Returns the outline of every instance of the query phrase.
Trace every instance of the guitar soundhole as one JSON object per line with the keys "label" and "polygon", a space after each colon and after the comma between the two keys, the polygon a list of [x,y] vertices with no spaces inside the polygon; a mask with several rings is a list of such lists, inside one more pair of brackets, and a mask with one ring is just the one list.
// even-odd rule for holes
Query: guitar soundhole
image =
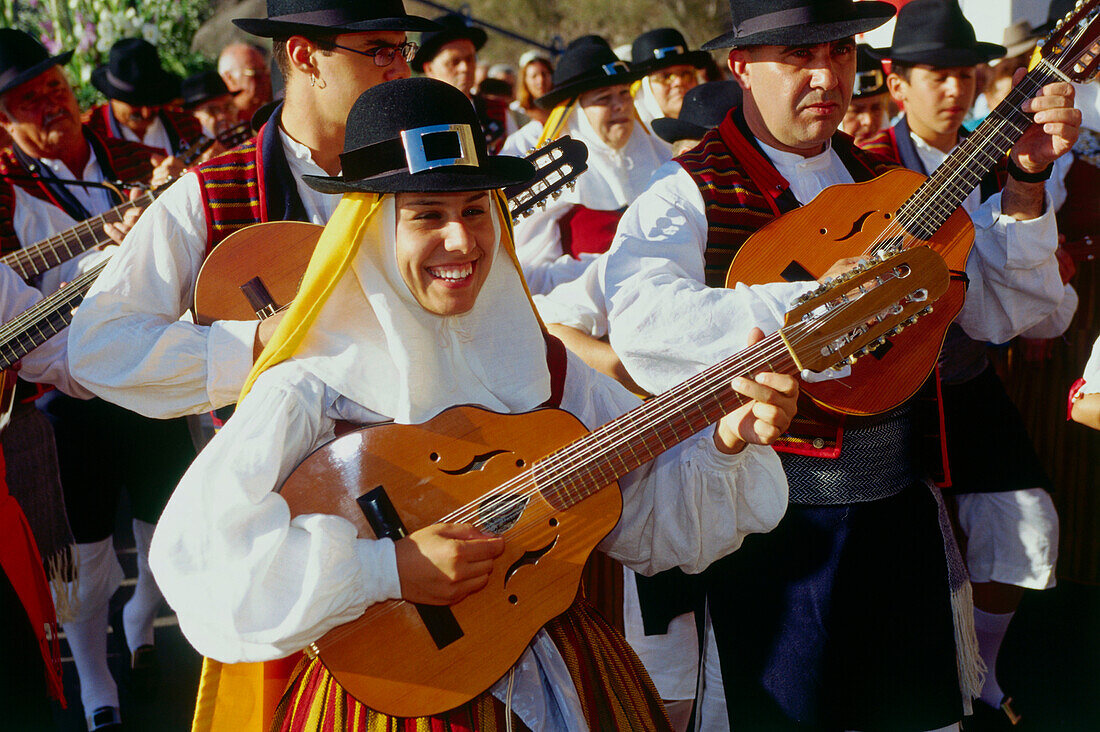
{"label": "guitar soundhole", "polygon": [[513,594],[508,597],[509,604],[510,603],[514,605],[518,603],[518,598],[517,596]]}
{"label": "guitar soundhole", "polygon": [[528,503],[529,498],[515,494],[495,494],[485,498],[479,505],[479,511],[480,519],[478,523],[484,530],[499,535],[511,529],[520,518]]}

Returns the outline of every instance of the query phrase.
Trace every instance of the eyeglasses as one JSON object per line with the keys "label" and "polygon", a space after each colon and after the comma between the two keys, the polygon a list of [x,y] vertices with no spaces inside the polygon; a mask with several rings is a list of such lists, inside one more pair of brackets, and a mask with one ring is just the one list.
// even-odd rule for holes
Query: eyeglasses
{"label": "eyeglasses", "polygon": [[372,57],[377,67],[387,67],[393,62],[399,53],[407,63],[411,61],[419,49],[419,44],[412,42],[406,42],[396,45],[381,45],[365,50],[360,50],[333,43],[332,46],[354,53],[365,56]]}
{"label": "eyeglasses", "polygon": [[662,85],[669,85],[673,79],[678,79],[683,84],[689,84],[696,80],[696,75],[694,69],[689,69],[676,72],[669,71],[661,72],[656,72],[651,75],[651,81],[655,82]]}

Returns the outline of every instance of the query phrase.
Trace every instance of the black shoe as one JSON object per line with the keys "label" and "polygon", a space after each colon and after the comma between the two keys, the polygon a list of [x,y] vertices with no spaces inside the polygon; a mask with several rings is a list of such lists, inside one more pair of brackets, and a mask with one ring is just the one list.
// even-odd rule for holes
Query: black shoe
{"label": "black shoe", "polygon": [[96,709],[92,714],[87,717],[87,727],[90,732],[121,732],[122,728],[119,711],[118,707],[104,706]]}
{"label": "black shoe", "polygon": [[1015,711],[1012,698],[1005,696],[997,709],[978,699],[973,702],[974,712],[972,716],[964,718],[962,728],[965,732],[1018,732],[1021,716]]}
{"label": "black shoe", "polygon": [[158,654],[154,646],[146,644],[138,647],[132,654],[131,671],[131,686],[133,693],[143,701],[147,700],[155,696],[159,687],[161,674]]}

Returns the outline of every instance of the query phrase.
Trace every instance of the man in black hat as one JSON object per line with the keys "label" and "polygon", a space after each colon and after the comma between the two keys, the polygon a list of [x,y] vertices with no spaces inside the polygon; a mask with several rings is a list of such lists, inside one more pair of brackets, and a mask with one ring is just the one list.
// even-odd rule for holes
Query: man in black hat
{"label": "man in black hat", "polygon": [[[322,236],[283,329],[260,358],[237,410],[182,481],[157,533],[153,564],[190,640],[206,655],[225,660],[279,658],[360,615],[368,624],[390,598],[447,607],[486,587],[505,542],[522,541],[522,531],[489,534],[470,521],[429,525],[400,540],[358,538],[341,517],[315,515],[308,524],[290,516],[277,489],[297,462],[332,438],[336,418],[355,424],[416,424],[451,406],[476,403],[513,415],[540,404],[559,405],[593,427],[641,403],[619,385],[566,355],[562,345],[541,330],[513,256],[507,214],[494,189],[529,181],[535,170],[522,158],[488,155],[474,108],[458,90],[437,81],[417,77],[365,91],[350,112],[341,176],[310,176],[310,186],[346,194]],[[513,668],[465,704],[425,717],[398,721],[355,700],[317,657],[299,664],[281,700],[274,728],[294,732],[405,727],[486,730],[670,730],[653,685],[621,636],[581,596],[536,635]],[[746,406],[624,478],[624,519],[601,547],[644,571],[679,564],[694,570],[781,512],[782,484],[775,455],[760,445],[793,414],[795,379],[769,374],[736,382],[740,392],[768,403]],[[488,630],[500,619],[484,618]]]}
{"label": "man in black hat", "polygon": [[216,71],[208,70],[187,77],[181,84],[182,107],[196,118],[202,127],[204,137],[216,141],[198,162],[202,162],[223,153],[227,150],[219,138],[240,125],[248,125],[238,121],[238,110],[235,100],[242,92],[230,92],[221,76]]}
{"label": "man in black hat", "polygon": [[[924,480],[924,469],[910,448],[919,433],[913,403],[872,418],[838,420],[816,411],[780,447],[792,502],[781,525],[710,568],[703,579],[720,655],[731,724],[752,729],[928,729],[953,728],[980,687],[976,644],[969,628],[966,575],[949,527],[941,519],[941,498]],[[721,290],[731,259],[749,234],[833,184],[869,180],[887,168],[836,131],[849,103],[856,76],[855,34],[877,27],[894,13],[888,3],[839,0],[732,1],[733,30],[702,48],[731,48],[728,65],[744,91],[744,102],[695,148],[664,168],[624,215],[607,263],[603,290],[608,301],[611,345],[635,380],[650,392],[662,389],[733,352],[752,324],[775,329],[792,299],[811,286],[797,281]],[[1045,317],[1061,300],[1052,220],[1031,190],[1006,191],[999,216],[977,222],[977,243],[967,268],[971,286],[959,321],[973,337],[1002,341]],[[1053,84],[1027,105],[1036,123],[1012,153],[1026,172],[1038,172],[1072,145],[1079,121],[1069,84]],[[1036,234],[1025,268],[1005,255],[1016,235]]]}
{"label": "man in black hat", "polygon": [[865,44],[859,44],[857,48],[857,73],[851,101],[839,128],[852,136],[858,146],[862,147],[882,130],[889,118],[890,97],[882,62],[870,54],[870,47]]}
{"label": "man in black hat", "polygon": [[[991,716],[996,709],[1014,723],[1018,716],[997,681],[996,666],[999,648],[1025,589],[1043,590],[1053,586],[1058,543],[1058,518],[1048,491],[1050,483],[1019,414],[989,360],[985,343],[970,339],[962,328],[954,324],[949,330],[939,362],[946,443],[952,485],[944,492],[954,497],[958,509],[952,513],[966,539],[965,557],[974,592],[975,627],[983,660],[987,670],[976,713]],[[931,175],[968,133],[962,125],[976,95],[977,66],[1004,55],[1005,47],[976,41],[973,28],[954,0],[913,0],[900,11],[891,47],[876,53],[891,60],[889,91],[905,113],[894,126],[866,143],[865,148],[878,151],[911,170]],[[1030,184],[1042,196],[1041,179],[1050,172],[1027,176],[1007,159],[990,172],[962,206],[974,218],[981,218],[980,205],[1005,187],[1005,176]],[[1056,312],[1024,334],[1033,337],[1056,337],[1066,330],[1075,311],[1078,297],[1067,283],[1065,297]]]}
{"label": "man in black hat", "polygon": [[652,131],[652,120],[659,118],[676,118],[679,114],[685,95],[698,84],[697,72],[704,67],[709,55],[702,51],[690,51],[686,41],[680,32],[672,28],[660,28],[642,33],[631,45],[631,67],[646,74],[635,91],[635,106],[642,123]]}
{"label": "man in black hat", "polygon": [[498,153],[507,137],[518,129],[508,113],[508,103],[473,93],[476,83],[477,53],[487,41],[487,34],[483,29],[469,24],[465,16],[452,13],[434,19],[440,29],[421,34],[420,47],[411,63],[411,69],[428,77],[443,81],[459,89],[472,100],[482,122],[491,154]]}
{"label": "man in black hat", "polygon": [[[406,40],[406,32],[436,28],[430,21],[406,14],[401,0],[365,4],[351,0],[268,0],[268,18],[234,20],[243,30],[274,39],[273,57],[286,79],[286,98],[252,141],[195,169],[155,203],[147,220],[130,234],[122,256],[109,265],[83,303],[75,324],[71,362],[75,375],[101,396],[150,416],[165,417],[197,413],[234,403],[253,359],[278,321],[221,322],[203,328],[178,321],[189,309],[197,272],[211,248],[231,233],[255,222],[280,220],[326,222],[339,198],[315,192],[300,182],[302,174],[338,173],[347,112],[361,91],[411,74],[407,62],[417,47]],[[116,343],[132,343],[126,358],[118,358]]]}
{"label": "man in black hat", "polygon": [[201,128],[190,114],[171,107],[180,95],[181,77],[162,68],[157,48],[143,38],[117,40],[110,50],[108,63],[97,67],[92,74],[92,84],[108,99],[108,103],[91,108],[85,116],[89,125],[104,137],[128,139],[160,149],[169,155],[178,155],[201,137]]}
{"label": "man in black hat", "polygon": [[[156,482],[158,472],[131,460],[101,460],[103,455],[117,450],[119,437],[144,458],[170,472],[174,464],[178,473],[159,484],[168,488],[193,454],[183,422],[143,423],[135,416],[101,402],[80,400],[53,392],[38,403],[54,418],[61,481],[76,547],[76,582],[71,584],[75,610],[63,623],[79,676],[82,701],[90,729],[111,729],[119,720],[117,688],[106,663],[107,604],[122,577],[111,541],[118,488],[125,483],[132,491],[136,537],[152,525],[160,511],[146,481]],[[102,137],[80,121],[76,99],[61,68],[71,58],[72,52],[51,56],[37,41],[22,31],[0,28],[0,120],[14,140],[12,147],[0,152],[0,208],[13,212],[2,235],[5,250],[36,242],[122,203],[102,182],[120,180],[148,183],[155,174],[153,163],[163,159],[163,152],[131,141]],[[126,609],[128,642],[135,651],[139,645],[133,624],[148,628],[151,643],[152,623],[160,598],[144,560],[146,546],[139,545],[138,588]],[[74,276],[87,257],[75,257],[39,278],[39,285],[48,291]],[[56,477],[59,466],[22,465],[29,475],[44,469]],[[141,211],[133,208],[115,235],[123,234]],[[70,184],[65,181],[86,181],[93,186]],[[92,447],[95,458],[88,460],[87,448]],[[107,444],[96,443],[97,436],[110,440]]]}
{"label": "man in black hat", "polygon": [[730,109],[742,103],[742,92],[740,86],[734,81],[705,82],[688,91],[684,98],[679,114],[675,117],[660,118],[653,121],[652,127],[656,135],[671,145],[674,156],[689,150],[697,145],[707,131],[717,126],[726,116]]}

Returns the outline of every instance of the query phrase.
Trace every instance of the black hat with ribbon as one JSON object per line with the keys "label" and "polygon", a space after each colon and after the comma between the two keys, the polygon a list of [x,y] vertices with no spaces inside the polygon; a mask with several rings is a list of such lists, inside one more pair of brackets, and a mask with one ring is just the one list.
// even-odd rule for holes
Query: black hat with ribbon
{"label": "black hat with ribbon", "polygon": [[552,108],[562,101],[576,97],[585,91],[623,84],[628,84],[645,76],[646,72],[632,68],[630,64],[619,59],[605,40],[600,36],[588,35],[579,38],[570,43],[560,56],[553,73],[553,86],[552,91],[534,101],[538,106],[545,109]]}
{"label": "black hat with ribbon", "polygon": [[209,100],[226,95],[236,96],[244,90],[231,92],[219,74],[213,70],[208,70],[191,75],[184,79],[181,85],[182,107],[187,108],[192,108],[200,105]]}
{"label": "black hat with ribbon", "polygon": [[108,98],[137,106],[153,106],[165,104],[177,98],[180,93],[181,77],[162,68],[157,48],[144,39],[132,38],[118,40],[111,48],[107,64],[99,66],[91,74],[91,84]]}
{"label": "black hat with ribbon", "polygon": [[647,74],[676,65],[687,65],[701,69],[709,59],[709,54],[702,51],[689,51],[687,43],[682,34],[673,28],[660,28],[641,34],[633,43],[631,49],[631,67]]}
{"label": "black hat with ribbon", "polygon": [[359,191],[382,193],[433,191],[471,191],[501,188],[525,182],[534,177],[535,167],[523,158],[488,155],[484,133],[473,105],[463,92],[442,81],[419,77],[392,81],[376,86],[360,95],[347,117],[344,149],[340,156],[342,173],[335,177],[305,175],[303,179],[311,187],[323,193],[341,193]]}
{"label": "black hat with ribbon", "polygon": [[886,76],[881,60],[872,54],[870,45],[860,43],[857,47],[857,67],[853,93],[853,99],[873,96],[887,92]]}
{"label": "black hat with ribbon", "polygon": [[451,13],[434,19],[437,30],[423,32],[419,40],[419,49],[410,63],[410,68],[419,73],[423,73],[424,65],[432,60],[443,46],[455,40],[466,39],[471,41],[477,51],[487,43],[487,33],[481,28],[470,25],[465,17],[456,13]]}
{"label": "black hat with ribbon", "polygon": [[891,47],[872,50],[879,58],[888,58],[894,63],[913,65],[927,65],[936,68],[975,66],[1005,56],[1006,47],[996,44],[977,41],[973,26],[965,17],[956,0],[912,0],[899,10]]}
{"label": "black hat with ribbon", "polygon": [[381,30],[394,31],[426,31],[436,29],[436,25],[425,18],[407,14],[401,0],[276,0],[267,0],[268,17],[263,19],[251,18],[234,19],[233,24],[251,34],[264,37],[281,38],[297,35],[313,38],[334,36],[339,34]]}
{"label": "black hat with ribbon", "polygon": [[743,93],[739,83],[732,81],[720,81],[701,84],[694,87],[685,94],[680,113],[678,118],[658,118],[651,122],[654,133],[664,141],[671,143],[686,139],[695,140],[701,139],[706,132],[720,124],[731,108],[742,103]]}
{"label": "black hat with ribbon", "polygon": [[702,50],[711,50],[761,45],[785,45],[802,46],[829,42],[853,36],[879,26],[894,15],[895,7],[888,3],[869,0],[857,2],[850,0],[730,0],[733,30],[704,44]]}
{"label": "black hat with ribbon", "polygon": [[0,94],[34,78],[53,66],[62,66],[68,63],[73,55],[73,50],[51,56],[44,46],[36,39],[24,31],[11,28],[1,28],[0,33]]}

